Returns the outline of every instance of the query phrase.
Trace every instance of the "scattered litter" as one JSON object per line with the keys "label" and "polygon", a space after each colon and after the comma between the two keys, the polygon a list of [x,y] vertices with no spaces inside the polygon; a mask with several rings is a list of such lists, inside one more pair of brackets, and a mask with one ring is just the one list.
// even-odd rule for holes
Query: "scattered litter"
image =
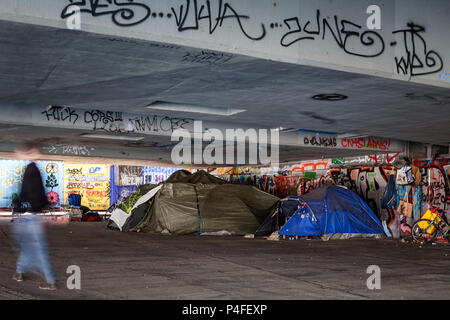
{"label": "scattered litter", "polygon": [[161,231],[161,234],[166,235],[170,235],[171,234],[169,230],[167,229],[163,229],[165,230]]}
{"label": "scattered litter", "polygon": [[274,232],[266,239],[268,240],[275,241],[279,241],[279,236],[278,232]]}
{"label": "scattered litter", "polygon": [[254,234],[246,234],[245,233],[244,238],[253,239],[254,238]]}
{"label": "scattered litter", "polygon": [[214,232],[205,232],[200,234],[200,235],[204,235],[221,236],[226,236],[224,235],[230,236],[232,235],[231,232],[224,230],[220,231]]}

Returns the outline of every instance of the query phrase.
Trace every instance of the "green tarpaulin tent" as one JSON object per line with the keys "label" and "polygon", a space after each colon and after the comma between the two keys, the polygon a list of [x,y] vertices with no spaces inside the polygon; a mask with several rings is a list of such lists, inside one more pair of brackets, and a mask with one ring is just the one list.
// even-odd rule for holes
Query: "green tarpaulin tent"
{"label": "green tarpaulin tent", "polygon": [[[202,170],[192,174],[185,171],[175,173],[165,182],[159,185],[156,193],[154,189],[148,191],[155,193],[151,198],[147,210],[140,221],[124,231],[159,233],[166,230],[173,234],[183,234],[213,232],[225,230],[236,233],[254,233],[278,202],[279,198],[264,192],[253,186],[232,184],[211,175]],[[131,213],[125,224],[134,216],[137,206]],[[114,212],[111,217],[114,221]]]}

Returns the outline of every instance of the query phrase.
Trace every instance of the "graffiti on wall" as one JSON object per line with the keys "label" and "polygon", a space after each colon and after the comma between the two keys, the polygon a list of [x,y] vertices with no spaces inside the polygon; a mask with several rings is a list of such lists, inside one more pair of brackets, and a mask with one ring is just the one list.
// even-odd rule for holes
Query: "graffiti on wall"
{"label": "graffiti on wall", "polygon": [[428,165],[424,164],[419,166],[421,174],[421,180],[418,186],[409,186],[411,187],[397,185],[397,203],[402,199],[408,198],[408,202],[413,203],[413,212],[411,217],[407,217],[399,216],[395,210],[381,208],[381,200],[385,190],[389,176],[395,171],[385,166],[363,168],[337,169],[331,169],[331,175],[334,183],[348,187],[359,194],[377,214],[380,219],[386,222],[390,232],[395,236],[399,236],[399,234],[410,234],[412,225],[431,207],[435,207],[444,210],[450,209],[449,180],[449,176],[447,172],[449,166],[444,166],[437,164]]}
{"label": "graffiti on wall", "polygon": [[58,125],[63,124],[88,128],[94,131],[99,131],[117,133],[172,132],[177,129],[184,129],[184,126],[194,121],[190,119],[177,118],[166,116],[139,116],[131,115],[121,112],[94,110],[80,110],[63,106],[50,106],[41,112],[42,121]]}
{"label": "graffiti on wall", "polygon": [[61,11],[61,18],[65,19],[73,15],[75,13],[70,8],[75,5],[79,7],[81,12],[88,13],[94,17],[98,17],[107,15],[110,16],[114,24],[124,27],[137,25],[145,21],[150,17],[151,11],[150,7],[143,3],[130,1],[106,0],[108,1],[94,0],[85,0],[77,1],[69,0],[70,3]]}
{"label": "graffiti on wall", "polygon": [[181,61],[183,62],[196,63],[214,65],[224,64],[229,61],[234,57],[232,54],[224,53],[218,53],[210,51],[204,50],[200,51],[202,52],[191,53],[191,52],[186,53],[183,57]]}
{"label": "graffiti on wall", "polygon": [[177,6],[172,6],[165,11],[152,11],[149,5],[143,2],[128,0],[109,0],[105,1],[95,0],[85,0],[77,1],[69,0],[70,3],[65,6],[61,13],[61,18],[66,19],[75,14],[71,7],[76,6],[80,7],[80,12],[89,14],[93,17],[110,16],[113,23],[120,27],[131,27],[142,23],[150,19],[169,19],[174,21],[178,32],[183,32],[189,30],[200,30],[202,22],[206,21],[207,29],[211,35],[217,30],[225,26],[224,22],[231,20],[237,24],[242,34],[249,39],[254,40],[260,40],[265,37],[266,31],[264,23],[261,23],[261,29],[259,33],[252,35],[245,26],[243,22],[250,20],[250,16],[243,14],[229,2],[221,0],[216,1],[212,4],[209,0],[202,1],[194,0],[189,0],[181,1],[181,4]]}
{"label": "graffiti on wall", "polygon": [[365,149],[363,148],[378,150],[388,150],[391,144],[391,143],[390,139],[377,138],[371,137],[360,137],[358,138],[345,138],[341,139],[341,146],[344,148],[350,148]]}
{"label": "graffiti on wall", "polygon": [[420,185],[422,189],[422,193],[418,195],[419,199],[422,203],[427,203],[433,206],[441,209],[446,210],[450,208],[449,175],[449,171],[450,165],[432,164],[424,167],[424,175]]}
{"label": "graffiti on wall", "polygon": [[[14,196],[20,194],[23,175],[29,162],[20,160],[0,160],[0,207],[4,208],[11,207],[11,203]],[[46,195],[49,202],[52,207],[58,207],[64,202],[63,183],[64,162],[55,161],[50,162],[46,161],[37,161],[36,165],[40,171]]]}
{"label": "graffiti on wall", "polygon": [[151,183],[152,184],[157,184],[162,182],[166,180],[170,177],[170,175],[179,170],[186,170],[181,168],[165,167],[160,167],[144,166],[143,169],[143,174],[145,183],[147,184]]}
{"label": "graffiti on wall", "polygon": [[[323,40],[327,37],[335,41],[338,47],[348,54],[367,58],[372,57],[376,57],[380,55],[384,52],[385,46],[384,40],[378,32],[371,30],[362,31],[362,26],[354,22],[341,18],[336,15],[333,16],[333,22],[330,23],[327,17],[323,17],[319,9],[317,10],[315,17],[302,23],[299,17],[296,16],[285,19],[284,23],[288,30],[282,37],[279,44],[284,47],[288,47],[301,41],[310,40]],[[356,47],[360,48],[357,50],[353,49]]]}
{"label": "graffiti on wall", "polygon": [[349,138],[330,134],[318,134],[312,135],[306,134],[298,135],[298,140],[299,144],[307,146],[317,147],[332,148],[360,150],[379,151],[389,152],[401,150],[400,141],[377,137],[369,137],[369,136]]}
{"label": "graffiti on wall", "polygon": [[[402,42],[403,55],[399,57],[395,55],[395,64],[397,73],[404,75],[417,76],[430,74],[440,72],[443,68],[443,61],[440,55],[435,50],[429,50],[428,46],[422,34],[426,29],[422,26],[421,26],[411,22],[407,24],[407,28],[394,31],[391,33],[397,34],[402,38]],[[391,46],[397,46],[397,41],[391,42]]]}
{"label": "graffiti on wall", "polygon": [[[257,168],[240,166],[231,168],[220,168],[210,169],[209,172],[233,183],[238,183],[258,186],[262,190],[282,198],[291,195],[304,194],[324,184],[329,180],[327,177],[327,171],[329,168],[329,160],[316,160],[293,165],[287,165],[282,168],[277,168],[263,167]],[[310,173],[314,173],[311,177]]]}
{"label": "graffiti on wall", "polygon": [[[396,238],[410,234],[412,225],[431,207],[436,207],[443,210],[450,210],[450,194],[449,190],[450,168],[446,161],[418,164],[421,174],[421,180],[417,187],[397,186],[397,203],[406,197],[413,206],[413,213],[411,217],[400,216],[395,209],[383,209],[381,205],[383,195],[386,189],[389,176],[396,173],[395,167],[379,165],[382,161],[393,161],[399,154],[387,155],[376,159],[378,165],[376,165],[374,156],[369,156],[346,159],[331,159],[327,161],[316,161],[287,166],[281,170],[277,170],[270,173],[266,172],[267,168],[254,169],[232,170],[225,168],[216,169],[216,173],[223,173],[219,176],[233,183],[254,185],[264,191],[275,195],[281,198],[291,195],[301,195],[327,184],[333,184],[345,186],[360,195],[382,221],[386,234]],[[372,162],[372,166],[360,167],[329,167],[328,164],[335,165],[337,161],[341,165],[346,164],[351,166],[351,161],[357,159],[364,164]],[[307,175],[308,172],[315,172],[315,175]]]}
{"label": "graffiti on wall", "polygon": [[110,205],[110,165],[92,164],[86,164],[66,163],[65,166],[64,189],[65,198],[68,199],[68,196],[73,193],[81,195],[81,205],[87,207],[92,210],[107,210]]}
{"label": "graffiti on wall", "polygon": [[176,171],[181,170],[180,168],[164,167],[140,166],[120,166],[116,165],[111,167],[110,175],[115,179],[111,179],[111,183],[110,187],[111,191],[111,204],[120,202],[132,193],[139,185],[146,184],[157,184],[166,180],[170,175]]}
{"label": "graffiti on wall", "polygon": [[[378,57],[382,55],[389,49],[394,52],[393,69],[398,75],[417,76],[432,74],[443,70],[443,59],[438,53],[430,47],[425,38],[425,27],[411,21],[407,22],[404,27],[392,31],[392,38],[386,40],[378,31],[366,29],[365,20],[355,21],[338,14],[328,15],[323,14],[319,8],[311,12],[307,18],[296,15],[273,19],[279,21],[259,21],[240,9],[240,3],[236,1],[182,0],[176,5],[169,6],[162,3],[164,9],[155,9],[155,2],[126,0],[67,0],[64,4],[60,15],[61,19],[67,19],[78,12],[72,8],[77,5],[81,14],[88,15],[94,18],[109,16],[113,24],[119,27],[132,27],[146,22],[167,20],[173,22],[173,27],[177,32],[196,31],[204,31],[212,35],[216,34],[218,30],[235,26],[241,35],[251,41],[261,41],[265,39],[268,32],[278,33],[279,45],[284,48],[289,48],[295,44],[305,50],[315,42],[319,41],[331,43],[345,54],[365,59]],[[277,7],[274,3],[274,15]],[[266,25],[270,25],[270,29],[266,30]],[[188,57],[187,62],[192,60]]]}
{"label": "graffiti on wall", "polygon": [[388,167],[379,166],[377,167],[351,168],[341,169],[339,168],[330,170],[330,176],[334,184],[344,186],[356,192],[371,208],[383,222],[386,233],[391,235],[396,238],[400,236],[400,226],[398,217],[392,209],[383,209],[381,205],[382,198],[384,194],[387,185],[388,179],[391,174],[395,174],[395,169]]}
{"label": "graffiti on wall", "polygon": [[283,174],[263,175],[254,175],[242,174],[240,175],[222,176],[220,177],[232,183],[237,183],[257,186],[259,189],[282,198],[292,195],[302,195],[330,182],[326,175],[319,176],[313,179],[300,176],[287,175]]}
{"label": "graffiti on wall", "polygon": [[377,166],[382,165],[389,166],[393,165],[399,161],[400,157],[400,153],[388,153],[384,154],[381,154],[362,156],[343,158],[335,158],[331,159],[331,167],[336,167],[363,166]]}
{"label": "graffiti on wall", "polygon": [[114,176],[114,186],[138,186],[144,184],[157,184],[162,182],[168,179],[170,175],[179,170],[186,170],[181,168],[167,167],[139,166],[135,166],[119,165],[114,167],[114,171],[113,169],[111,175]]}
{"label": "graffiti on wall", "polygon": [[58,144],[54,145],[44,146],[42,149],[46,151],[51,154],[67,155],[80,156],[90,156],[92,151],[96,150],[95,149],[94,147],[85,146],[67,145]]}
{"label": "graffiti on wall", "polygon": [[335,137],[317,137],[313,136],[311,137],[305,136],[303,141],[305,145],[317,146],[326,147],[336,147],[337,145],[337,138]]}
{"label": "graffiti on wall", "polygon": [[142,166],[133,166],[119,165],[118,167],[116,180],[118,185],[122,186],[139,185],[143,184],[144,182],[143,170]]}

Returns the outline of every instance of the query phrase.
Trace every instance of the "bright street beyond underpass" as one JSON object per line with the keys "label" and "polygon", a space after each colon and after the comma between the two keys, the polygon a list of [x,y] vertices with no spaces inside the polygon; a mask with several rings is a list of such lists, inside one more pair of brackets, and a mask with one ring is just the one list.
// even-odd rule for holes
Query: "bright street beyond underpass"
{"label": "bright street beyond underpass", "polygon": [[[141,233],[124,233],[106,229],[106,222],[75,222],[62,226],[48,226],[47,233],[51,258],[56,275],[58,290],[51,292],[39,290],[38,285],[43,281],[37,275],[25,274],[25,281],[20,283],[11,279],[15,267],[16,255],[9,242],[9,218],[1,218],[0,223],[0,299],[119,299],[196,300],[333,299],[447,299],[450,292],[450,246],[440,243],[422,246],[410,242],[388,239],[359,239],[323,241],[318,239],[311,239],[270,241],[263,237],[250,239],[239,236],[154,235]],[[79,267],[79,289],[74,288],[73,272],[67,273],[69,265]],[[379,267],[379,279],[372,278],[377,274],[369,266]]]}

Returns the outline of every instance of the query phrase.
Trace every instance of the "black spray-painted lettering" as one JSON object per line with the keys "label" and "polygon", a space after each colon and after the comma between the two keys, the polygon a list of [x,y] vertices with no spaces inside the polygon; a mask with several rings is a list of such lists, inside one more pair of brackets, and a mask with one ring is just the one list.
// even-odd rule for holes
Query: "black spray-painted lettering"
{"label": "black spray-painted lettering", "polygon": [[102,131],[114,133],[127,133],[153,131],[154,132],[170,132],[179,129],[185,129],[185,125],[193,122],[193,119],[183,119],[166,116],[144,116],[128,118],[124,121],[124,116],[122,112],[95,110],[75,110],[68,107],[53,106],[40,113],[46,116],[47,121],[52,122],[66,122],[75,125],[79,124],[83,125],[87,125],[95,131]]}
{"label": "black spray-painted lettering", "polygon": [[[314,30],[309,28],[311,21],[309,20],[302,26],[298,17],[290,18],[283,20],[289,31],[284,34],[280,43],[283,47],[288,47],[295,43],[304,40],[316,40],[316,36],[322,35],[322,40],[324,40],[328,30],[339,47],[347,54],[365,57],[375,57],[381,55],[384,51],[385,46],[383,38],[375,31],[369,30],[361,32],[362,26],[345,19],[339,20],[336,14],[334,17],[334,29],[330,24],[326,18],[321,18],[320,10],[317,10]],[[360,44],[358,51],[353,51],[348,48],[353,47]],[[366,50],[361,49],[366,48]]]}
{"label": "black spray-painted lettering", "polygon": [[[61,13],[61,18],[65,19],[76,13],[70,8],[77,5],[82,13],[87,13],[94,17],[110,15],[114,24],[121,27],[128,27],[140,24],[152,18],[157,19],[165,18],[174,20],[178,32],[197,31],[201,29],[203,23],[211,36],[224,26],[228,21],[237,25],[241,33],[250,40],[259,41],[265,38],[266,33],[265,23],[257,21],[257,33],[250,32],[247,23],[251,23],[250,16],[237,10],[236,6],[225,0],[181,0],[181,4],[166,8],[166,12],[153,12],[147,4],[133,0],[68,0],[69,4],[64,7]],[[373,58],[382,55],[385,50],[385,40],[376,30],[364,30],[362,26],[352,21],[341,18],[336,14],[331,17],[324,17],[320,10],[316,10],[315,16],[303,21],[297,16],[285,18],[282,23],[270,23],[272,29],[280,27],[282,34],[280,42],[281,47],[289,47],[297,43],[308,43],[308,41],[329,40],[336,43],[338,48],[347,54],[364,58]],[[393,35],[402,37],[403,55],[393,57],[397,74],[408,75],[412,77],[426,75],[441,71],[444,67],[443,59],[436,51],[430,50],[422,34],[425,28],[410,21],[405,29],[393,31]],[[214,64],[221,64],[230,60],[232,56],[205,53],[187,53],[181,58],[183,62]],[[390,47],[397,45],[397,41],[390,41]],[[131,41],[120,39],[110,38],[111,41]],[[153,45],[165,48],[170,45]],[[54,117],[51,113],[47,113],[48,118]],[[115,130],[124,130],[116,127]],[[62,118],[67,120],[67,115]]]}
{"label": "black spray-painted lettering", "polygon": [[180,4],[177,11],[173,6],[171,9],[174,15],[179,33],[188,30],[199,30],[199,22],[202,20],[207,19],[209,27],[209,34],[213,34],[218,27],[222,27],[225,19],[233,19],[237,22],[242,33],[248,38],[252,40],[260,40],[264,38],[266,34],[265,25],[261,23],[262,30],[260,35],[252,36],[247,32],[242,23],[242,20],[249,19],[251,18],[247,15],[240,14],[232,7],[230,3],[219,0],[217,14],[212,14],[211,4],[209,0],[206,0],[204,4],[199,7],[197,0],[186,0],[185,6]]}
{"label": "black spray-painted lettering", "polygon": [[132,118],[128,119],[132,125],[135,132],[143,132],[147,131],[160,132],[160,131],[164,132],[168,132],[173,131],[177,129],[185,129],[183,126],[194,121],[191,119],[185,119],[173,118],[166,116],[159,119],[156,115],[152,117],[150,116],[144,116]]}
{"label": "black spray-painted lettering", "polygon": [[72,6],[76,6],[80,7],[80,12],[85,12],[90,14],[94,17],[107,15],[111,15],[112,20],[116,25],[124,27],[135,26],[147,20],[151,14],[151,9],[146,4],[137,2],[132,0],[85,0],[77,1],[69,0],[70,4],[65,7],[61,13],[61,18],[65,19],[73,15],[74,11],[69,10]]}
{"label": "black spray-painted lettering", "polygon": [[51,106],[46,110],[40,113],[45,115],[48,121],[58,121],[64,122],[66,121],[74,124],[78,121],[79,116],[76,111],[72,109],[69,107],[55,106]]}
{"label": "black spray-painted lettering", "polygon": [[317,146],[326,147],[336,147],[337,145],[337,141],[336,137],[305,137],[304,140],[304,144],[307,145]]}
{"label": "black spray-painted lettering", "polygon": [[[120,122],[123,120],[121,112],[104,111],[98,110],[90,110],[84,112],[84,123],[89,124],[94,123],[94,130],[105,130],[109,125],[109,127],[116,122]],[[110,129],[106,131],[111,131]]]}
{"label": "black spray-painted lettering", "polygon": [[[431,74],[441,71],[443,68],[443,61],[439,54],[432,50],[428,50],[427,44],[424,38],[419,34],[425,31],[424,27],[415,24],[411,22],[407,24],[407,29],[393,31],[393,34],[401,34],[403,42],[404,50],[405,50],[404,55],[399,58],[395,56],[395,61],[397,73],[405,75],[416,76]],[[398,42],[392,41],[390,46],[395,46]]]}
{"label": "black spray-painted lettering", "polygon": [[170,8],[171,12],[166,14],[153,12],[150,7],[145,4],[130,0],[81,0],[79,1],[69,0],[70,3],[64,7],[61,13],[61,18],[66,19],[76,13],[72,10],[70,10],[72,6],[78,6],[81,13],[88,13],[93,17],[98,17],[106,15],[110,15],[114,24],[121,27],[129,27],[137,25],[147,21],[150,17],[157,18],[161,18],[166,17],[170,19],[174,18],[178,31],[181,32],[188,30],[198,30],[200,20],[207,20],[209,23],[209,33],[213,34],[216,29],[223,26],[224,21],[230,19],[236,21],[242,33],[248,38],[252,40],[260,40],[264,38],[266,34],[265,25],[261,24],[262,32],[258,35],[254,36],[250,35],[244,26],[242,21],[251,19],[248,15],[240,14],[230,3],[219,0],[217,14],[213,14],[211,6],[211,2],[207,0],[200,7],[197,0],[185,0],[185,3],[178,6]]}
{"label": "black spray-painted lettering", "polygon": [[208,64],[214,65],[223,64],[229,61],[233,58],[232,54],[223,53],[219,53],[203,50],[201,52],[197,53],[186,53],[183,58],[182,61],[183,62],[195,63]]}

